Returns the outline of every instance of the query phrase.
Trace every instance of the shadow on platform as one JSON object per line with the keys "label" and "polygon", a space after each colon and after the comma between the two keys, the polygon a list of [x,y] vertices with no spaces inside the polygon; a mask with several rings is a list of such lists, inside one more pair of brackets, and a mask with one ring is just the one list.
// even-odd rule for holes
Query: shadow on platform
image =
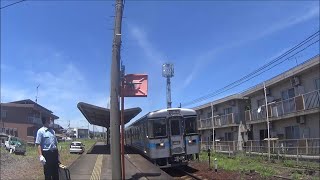
{"label": "shadow on platform", "polygon": [[128,180],[137,180],[143,177],[147,177],[145,178],[150,177],[154,177],[161,176],[161,173],[136,173],[136,174],[132,176],[133,177]]}
{"label": "shadow on platform", "polygon": [[[111,153],[110,149],[110,145],[95,145],[91,150],[86,153],[89,154],[106,154],[110,155]],[[130,147],[125,146],[125,154],[139,154],[139,152],[134,149]]]}

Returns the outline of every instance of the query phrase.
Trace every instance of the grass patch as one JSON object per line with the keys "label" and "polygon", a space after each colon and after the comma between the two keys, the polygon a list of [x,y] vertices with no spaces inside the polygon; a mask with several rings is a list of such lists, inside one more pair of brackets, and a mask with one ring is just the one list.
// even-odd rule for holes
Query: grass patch
{"label": "grass patch", "polygon": [[[71,165],[79,156],[78,154],[70,154],[69,151],[71,141],[67,142],[60,142],[58,143],[58,147],[60,155],[60,159],[61,163],[67,166]],[[73,141],[81,141],[85,146],[85,153],[95,144],[96,140],[88,139],[77,139]],[[29,157],[33,157],[38,159],[38,156],[37,147],[33,146],[27,146],[26,156]]]}
{"label": "grass patch", "polygon": [[287,167],[296,167],[296,162],[295,162],[292,160],[284,160],[283,163],[284,166]]}
{"label": "grass patch", "polygon": [[[228,171],[232,171],[247,172],[251,170],[254,170],[258,172],[261,176],[265,177],[269,177],[275,174],[276,174],[276,172],[273,168],[269,167],[267,167],[262,163],[260,162],[264,161],[263,158],[257,157],[259,158],[249,158],[241,154],[238,155],[234,157],[229,157],[226,155],[218,153],[213,153],[210,158],[211,162],[211,167],[213,167],[213,162],[214,158],[217,158],[218,166],[218,168],[221,168]],[[208,157],[207,153],[201,153],[200,156],[200,160],[206,162],[208,162]]]}
{"label": "grass patch", "polygon": [[[270,162],[268,162],[267,156],[253,156],[249,157],[244,154],[231,155],[231,158],[227,154],[217,153],[212,153],[210,158],[211,162],[211,168],[215,167],[214,166],[214,158],[217,158],[218,167],[228,171],[249,172],[250,170],[254,170],[264,177],[269,177],[275,175],[281,175],[290,176],[295,179],[299,179],[308,177],[309,179],[314,178],[309,176],[303,172],[302,173],[296,172],[291,174],[289,168],[299,168],[303,169],[306,168],[310,169],[319,170],[319,162],[301,161],[297,162],[296,160],[292,159],[276,160],[274,159]],[[208,157],[207,152],[201,152],[199,158],[200,156],[200,161],[204,162],[208,162]]]}
{"label": "grass patch", "polygon": [[303,179],[304,176],[303,175],[296,172],[292,174],[292,179],[296,180]]}
{"label": "grass patch", "polygon": [[297,161],[292,159],[290,160],[291,159],[287,159],[283,160],[280,164],[281,164],[286,167],[299,168],[305,168],[317,170],[320,170],[320,166],[319,166],[320,164],[317,162],[299,161],[297,164]]}

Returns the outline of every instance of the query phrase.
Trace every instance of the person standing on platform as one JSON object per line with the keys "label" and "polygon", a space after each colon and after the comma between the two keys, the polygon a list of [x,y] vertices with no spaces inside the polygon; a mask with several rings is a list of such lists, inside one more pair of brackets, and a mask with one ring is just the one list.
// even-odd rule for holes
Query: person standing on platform
{"label": "person standing on platform", "polygon": [[53,123],[51,119],[46,118],[42,118],[43,127],[40,128],[37,132],[37,134],[35,144],[36,144],[40,162],[43,164],[44,170],[45,180],[59,180],[59,165],[60,161],[59,158],[59,154],[57,146],[57,139],[55,135],[55,131],[53,129]]}

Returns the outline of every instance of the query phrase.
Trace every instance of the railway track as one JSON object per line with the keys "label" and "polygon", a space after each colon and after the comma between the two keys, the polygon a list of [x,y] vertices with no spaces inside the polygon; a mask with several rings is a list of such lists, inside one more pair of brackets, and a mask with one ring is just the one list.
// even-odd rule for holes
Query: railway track
{"label": "railway track", "polygon": [[195,174],[196,170],[190,167],[186,166],[187,167],[175,167],[164,169],[162,169],[176,180],[206,180],[202,178],[202,177]]}

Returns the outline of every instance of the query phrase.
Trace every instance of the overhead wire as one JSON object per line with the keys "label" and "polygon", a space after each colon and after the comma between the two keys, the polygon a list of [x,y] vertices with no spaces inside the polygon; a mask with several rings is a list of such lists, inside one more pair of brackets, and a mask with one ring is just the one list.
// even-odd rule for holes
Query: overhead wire
{"label": "overhead wire", "polygon": [[27,1],[25,0],[21,0],[16,2],[3,6],[4,7],[0,7],[0,9],[3,9],[14,5],[20,3],[24,1]]}
{"label": "overhead wire", "polygon": [[299,51],[293,55],[286,59],[282,61],[279,62],[281,63],[278,63],[263,71],[253,76],[248,78],[249,79],[243,80],[244,81],[237,83],[239,84],[233,85],[236,83],[231,83],[233,84],[231,87],[231,84],[223,88],[216,91],[215,92],[205,96],[206,97],[195,99],[197,100],[192,101],[189,103],[182,104],[185,106],[194,104],[205,100],[220,94],[225,92],[244,83],[265,72],[282,63],[285,61],[290,59],[290,58],[304,50],[317,42],[319,42],[319,40],[316,41],[306,47],[302,50]]}
{"label": "overhead wire", "polygon": [[[292,48],[281,55],[274,59],[268,63],[257,69],[247,75],[232,83],[222,88],[215,91],[214,92],[201,97],[189,102],[185,103],[183,103],[183,106],[186,106],[194,104],[208,99],[212,97],[222,93],[244,83],[253,78],[257,76],[256,74],[258,73],[258,75],[262,74],[264,71],[265,73],[264,69],[270,70],[272,68],[276,66],[272,66],[271,68],[267,68],[270,66],[279,61],[291,53],[295,51],[300,48],[314,39],[318,36],[319,36],[319,31],[317,31],[317,32],[311,35],[297,45]],[[318,40],[315,42],[302,49],[304,50],[314,44],[320,40]],[[285,61],[280,61],[282,62],[275,65],[278,65]],[[296,52],[294,55],[297,54]],[[287,59],[284,60],[288,60],[288,57]],[[258,72],[263,71],[260,73]],[[236,86],[233,85],[237,84],[236,85]],[[302,51],[297,51],[300,52]]]}

